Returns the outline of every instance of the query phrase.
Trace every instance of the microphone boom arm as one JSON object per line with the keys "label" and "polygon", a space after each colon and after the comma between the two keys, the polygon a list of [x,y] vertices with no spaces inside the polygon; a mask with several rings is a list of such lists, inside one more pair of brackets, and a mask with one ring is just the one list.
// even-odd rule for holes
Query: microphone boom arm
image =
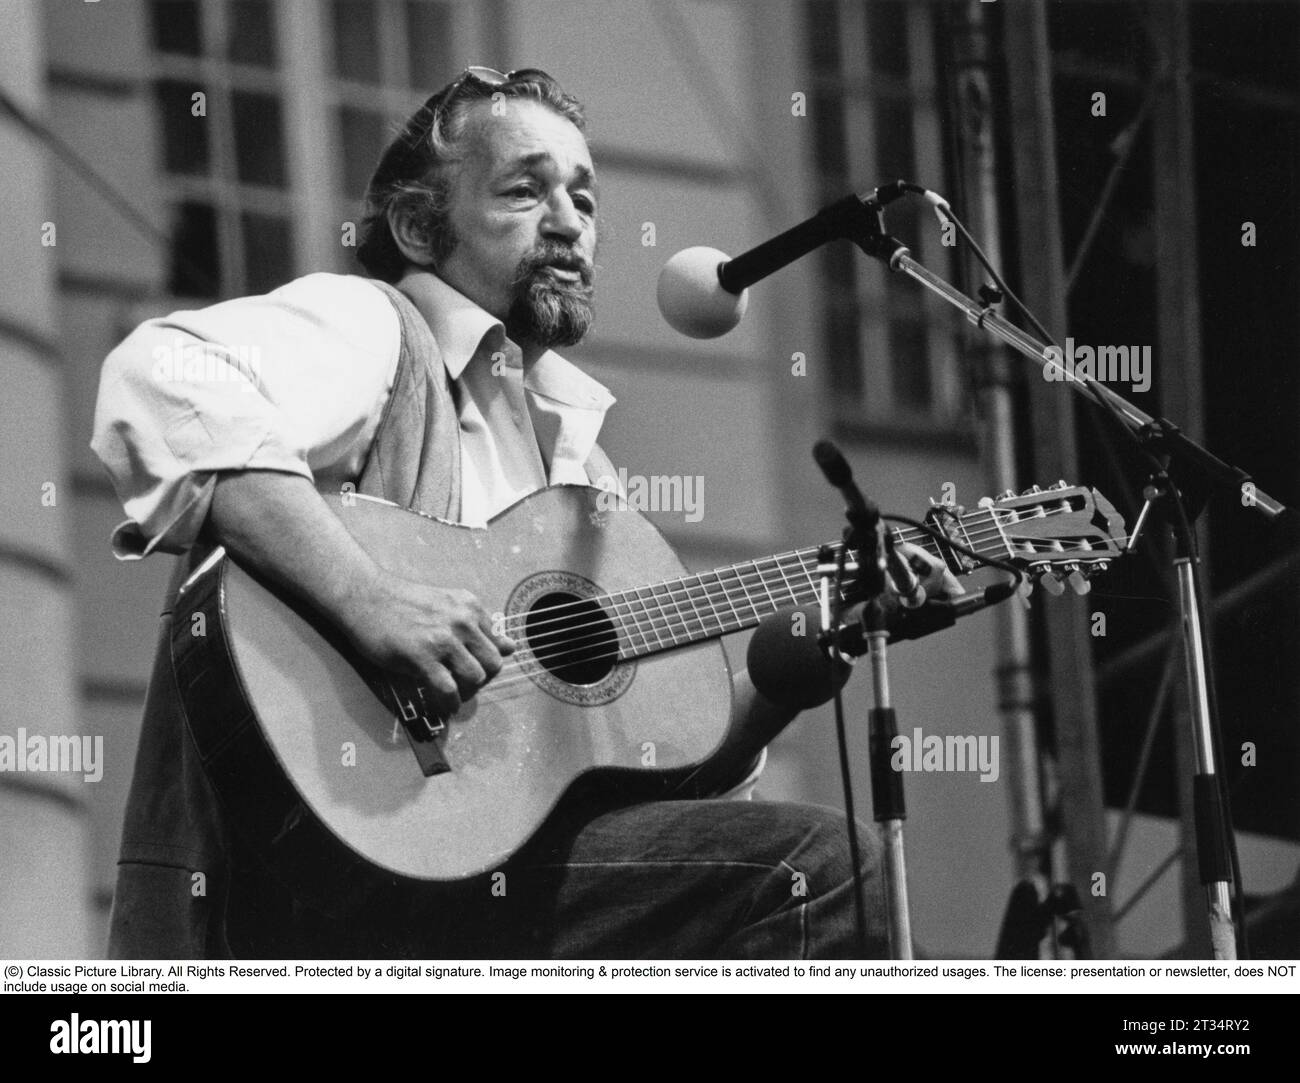
{"label": "microphone boom arm", "polygon": [[1045,345],[1010,322],[986,305],[973,300],[912,257],[908,248],[884,235],[879,239],[863,242],[853,237],[865,253],[881,260],[892,270],[902,272],[965,313],[971,323],[1001,340],[1046,371],[1050,366],[1061,370],[1061,378],[1081,394],[1095,400],[1105,400],[1140,439],[1158,435],[1169,454],[1219,486],[1239,489],[1249,483],[1252,487],[1248,504],[1271,520],[1286,511],[1287,507],[1255,485],[1247,473],[1226,463],[1164,419],[1157,420],[1108,387],[1085,374],[1080,375],[1063,368]]}
{"label": "microphone boom arm", "polygon": [[849,195],[823,208],[812,217],[746,252],[719,265],[718,281],[728,293],[738,295],[745,289],[831,240],[850,239],[862,246],[863,239],[883,235],[882,205],[890,198],[878,196],[879,188],[867,196]]}

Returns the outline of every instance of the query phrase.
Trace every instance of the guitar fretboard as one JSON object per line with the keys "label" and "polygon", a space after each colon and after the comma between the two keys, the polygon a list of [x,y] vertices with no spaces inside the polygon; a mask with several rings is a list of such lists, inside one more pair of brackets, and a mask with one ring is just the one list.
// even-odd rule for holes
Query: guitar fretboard
{"label": "guitar fretboard", "polygon": [[[821,596],[817,570],[820,547],[811,547],[783,554],[745,562],[660,583],[605,594],[596,598],[615,622],[619,643],[619,661],[629,660],[753,627],[770,614],[788,607],[815,603]],[[1006,552],[998,530],[984,531],[994,537],[981,537],[979,528],[969,533],[962,522],[963,541],[978,552]],[[894,541],[915,544],[942,561],[939,544],[919,530],[893,530]],[[976,513],[969,518],[997,525],[992,512]],[[853,585],[857,576],[846,571],[845,586]],[[856,552],[850,549],[846,555],[849,561],[856,561]]]}

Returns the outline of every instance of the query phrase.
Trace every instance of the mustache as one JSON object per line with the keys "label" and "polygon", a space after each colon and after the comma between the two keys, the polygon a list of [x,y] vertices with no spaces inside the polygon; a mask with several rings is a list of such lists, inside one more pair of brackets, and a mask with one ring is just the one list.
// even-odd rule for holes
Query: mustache
{"label": "mustache", "polygon": [[578,274],[582,288],[591,289],[594,273],[593,265],[572,249],[560,244],[545,245],[522,259],[516,270],[514,286],[518,288],[528,285],[537,273],[549,268],[554,268],[571,271]]}

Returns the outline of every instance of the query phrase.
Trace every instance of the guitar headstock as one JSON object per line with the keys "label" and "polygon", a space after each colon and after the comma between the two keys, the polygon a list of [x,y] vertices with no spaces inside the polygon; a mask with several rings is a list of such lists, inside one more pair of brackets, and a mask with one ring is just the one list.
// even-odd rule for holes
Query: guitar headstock
{"label": "guitar headstock", "polygon": [[[1045,490],[1034,486],[1017,495],[1009,490],[1000,497],[981,499],[978,512],[934,506],[927,518],[949,538],[962,542],[984,554],[1002,559],[1023,569],[1029,581],[1039,581],[1050,594],[1062,594],[1067,584],[1081,595],[1090,589],[1089,579],[1123,553],[1127,535],[1123,519],[1107,499],[1094,489],[1059,482]],[[959,572],[974,570],[975,562],[951,550],[943,555],[960,561]]]}

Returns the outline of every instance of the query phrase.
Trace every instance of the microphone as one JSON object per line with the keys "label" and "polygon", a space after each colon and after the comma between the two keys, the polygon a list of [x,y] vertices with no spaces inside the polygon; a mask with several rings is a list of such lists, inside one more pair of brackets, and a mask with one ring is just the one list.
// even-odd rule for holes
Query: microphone
{"label": "microphone", "polygon": [[960,619],[1007,600],[1015,593],[1015,584],[1002,582],[991,585],[981,592],[962,595],[952,600],[930,600],[916,609],[900,608],[886,616],[886,625],[890,642],[918,639],[953,626]]}
{"label": "microphone", "polygon": [[[832,665],[827,652],[819,643],[820,615],[816,603],[782,610],[762,619],[750,640],[746,658],[748,674],[753,685],[764,698],[787,709],[801,711],[822,705],[832,697]],[[1014,592],[1014,584],[997,583],[978,593],[963,595],[952,601],[932,600],[914,609],[890,607],[885,617],[890,643],[924,637],[953,626],[957,620],[1009,599]],[[854,657],[867,653],[867,639],[860,619],[846,625],[840,630],[839,647],[845,656]],[[853,671],[848,662],[843,662],[835,676],[836,685],[842,688]],[[797,613],[804,619],[797,623]]]}
{"label": "microphone", "polygon": [[[746,658],[749,677],[757,691],[768,700],[787,709],[801,711],[822,705],[832,697],[832,665],[827,653],[819,644],[820,616],[817,603],[779,611],[761,620],[750,640]],[[835,685],[843,687],[852,671],[852,666],[842,661]],[[802,622],[796,622],[795,615],[802,615]]]}
{"label": "microphone", "polygon": [[657,287],[657,303],[663,317],[675,330],[692,338],[705,339],[721,336],[737,325],[747,309],[749,297],[747,289],[732,294],[720,284],[720,271],[730,261],[724,252],[709,247],[692,247],[679,252],[668,261],[660,272]]}
{"label": "microphone", "polygon": [[850,195],[820,210],[812,217],[732,260],[715,248],[693,246],[672,256],[660,272],[656,296],[662,316],[674,329],[693,338],[712,338],[724,334],[736,326],[748,307],[747,288],[832,239],[847,237],[856,225],[871,224],[870,216],[909,191],[926,191],[902,180],[880,186],[865,195]]}
{"label": "microphone", "polygon": [[[885,610],[884,620],[889,642],[893,643],[911,639],[919,639],[951,627],[960,619],[1006,600],[1015,593],[1015,583],[996,583],[981,592],[962,595],[953,600],[931,600],[916,608],[911,609],[896,605],[888,605]],[[839,633],[838,646],[843,655],[855,657],[865,654],[868,650],[867,633],[862,620],[842,625]]]}
{"label": "microphone", "polygon": [[865,498],[853,478],[851,469],[842,453],[830,440],[822,439],[814,445],[813,452],[814,458],[829,483],[840,491],[847,504],[846,514],[855,536],[853,543],[858,548],[864,547],[873,534],[877,534],[880,522],[880,511],[877,505]]}

